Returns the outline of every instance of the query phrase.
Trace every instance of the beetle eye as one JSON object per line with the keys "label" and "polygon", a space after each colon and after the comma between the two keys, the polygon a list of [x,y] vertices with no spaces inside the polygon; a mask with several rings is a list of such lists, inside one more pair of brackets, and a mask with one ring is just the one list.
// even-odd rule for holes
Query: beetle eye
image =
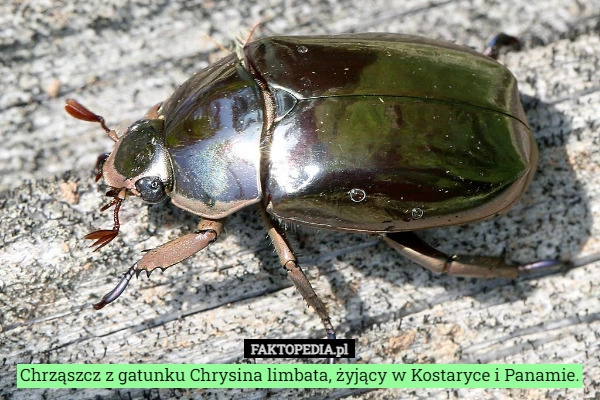
{"label": "beetle eye", "polygon": [[135,186],[143,200],[149,203],[157,203],[163,201],[167,196],[164,185],[160,178],[156,176],[150,177],[144,177],[136,181]]}

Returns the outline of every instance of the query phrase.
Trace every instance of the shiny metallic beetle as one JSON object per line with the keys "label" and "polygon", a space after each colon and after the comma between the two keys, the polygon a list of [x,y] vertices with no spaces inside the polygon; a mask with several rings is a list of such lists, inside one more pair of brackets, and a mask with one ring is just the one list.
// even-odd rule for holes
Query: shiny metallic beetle
{"label": "shiny metallic beetle", "polygon": [[100,249],[119,233],[118,210],[126,194],[138,195],[151,204],[170,197],[172,204],[203,218],[196,230],[148,252],[126,272],[117,287],[95,305],[96,310],[117,299],[134,274],[172,266],[208,246],[220,235],[226,218],[235,211],[257,203],[280,260],[297,289],[322,320],[329,338],[336,337],[327,311],[297,263],[280,222],[300,224],[325,229],[376,234],[401,253],[434,272],[468,276],[516,278],[520,271],[551,264],[544,262],[512,267],[497,257],[447,256],[423,242],[411,231],[460,224],[495,217],[511,209],[531,181],[537,161],[537,149],[520,102],[516,80],[507,69],[489,57],[457,45],[417,37],[393,34],[363,34],[319,37],[269,37],[245,44],[242,55],[232,54],[188,79],[169,99],[150,110],[145,118],[134,123],[120,138],[104,124],[103,119],[71,99],[66,110],[76,118],[99,122],[116,143],[99,174],[112,189],[107,194],[115,199],[102,209],[115,205],[115,228],[88,234]]}

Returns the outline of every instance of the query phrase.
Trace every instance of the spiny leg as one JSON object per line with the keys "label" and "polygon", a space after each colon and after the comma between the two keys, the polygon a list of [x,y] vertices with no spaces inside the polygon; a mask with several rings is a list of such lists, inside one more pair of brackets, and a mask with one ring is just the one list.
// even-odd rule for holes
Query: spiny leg
{"label": "spiny leg", "polygon": [[141,271],[145,271],[149,277],[150,272],[157,268],[165,269],[182,261],[208,246],[218,238],[222,232],[225,219],[217,220],[202,219],[200,222],[196,231],[192,233],[185,234],[156,248],[149,251],[125,273],[115,288],[104,296],[98,303],[94,305],[94,309],[98,310],[115,300],[121,295],[134,275],[137,277]]}
{"label": "spiny leg", "polygon": [[509,279],[515,279],[525,273],[532,274],[536,272],[551,273],[565,267],[565,263],[554,260],[544,260],[522,265],[513,265],[507,264],[503,257],[456,255],[450,256],[434,248],[425,242],[412,232],[399,232],[383,235],[383,240],[404,256],[435,273],[445,273],[458,276],[488,278],[499,277]]}
{"label": "spiny leg", "polygon": [[145,270],[148,274],[153,270],[157,268],[165,269],[182,261],[193,255],[206,247],[213,242],[219,237],[223,230],[225,219],[217,220],[202,219],[199,223],[196,231],[181,236],[158,247],[148,251],[137,264],[137,271]]}
{"label": "spiny leg", "polygon": [[[325,304],[321,301],[299,265],[296,258],[287,242],[282,229],[274,223],[263,208],[261,208],[261,214],[280,261],[281,265],[286,269],[288,278],[293,282],[295,286],[309,306],[315,310],[321,319],[326,330],[328,339],[335,339],[336,335]],[[332,358],[328,361],[332,362]]]}

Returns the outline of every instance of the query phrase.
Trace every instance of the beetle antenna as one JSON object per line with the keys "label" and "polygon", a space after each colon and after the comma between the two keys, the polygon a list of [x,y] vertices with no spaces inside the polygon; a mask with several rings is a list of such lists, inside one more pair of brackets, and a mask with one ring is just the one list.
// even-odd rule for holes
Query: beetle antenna
{"label": "beetle antenna", "polygon": [[123,293],[133,276],[138,274],[136,270],[137,263],[128,269],[114,289],[109,292],[103,296],[101,300],[97,303],[93,305],[94,310],[99,310],[108,304],[115,300]]}
{"label": "beetle antenna", "polygon": [[93,251],[97,251],[109,243],[118,235],[120,227],[119,216],[118,217],[121,205],[126,196],[126,189],[122,188],[121,190],[112,189],[106,193],[106,195],[113,198],[111,202],[101,207],[100,211],[105,211],[114,205],[115,207],[113,212],[114,218],[114,224],[112,230],[97,230],[88,234],[83,238],[94,240],[96,241],[89,247],[96,247]]}
{"label": "beetle antenna", "polygon": [[103,117],[94,113],[77,101],[73,99],[67,99],[65,106],[65,111],[73,117],[84,121],[100,123],[101,127],[105,130],[108,135],[114,142],[118,142],[118,136],[114,130],[110,129],[106,126],[105,121]]}

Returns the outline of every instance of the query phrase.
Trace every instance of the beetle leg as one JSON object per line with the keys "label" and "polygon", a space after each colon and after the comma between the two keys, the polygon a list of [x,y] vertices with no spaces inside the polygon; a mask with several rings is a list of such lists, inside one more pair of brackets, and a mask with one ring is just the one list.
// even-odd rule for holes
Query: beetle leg
{"label": "beetle leg", "polygon": [[92,307],[97,310],[114,301],[123,293],[132,277],[145,270],[148,276],[151,271],[157,268],[165,269],[182,261],[203,249],[216,240],[223,230],[225,219],[217,220],[202,219],[199,224],[196,232],[183,235],[156,248],[148,251],[144,256],[125,273],[115,288],[104,296],[98,303]]}
{"label": "beetle leg", "polygon": [[202,219],[199,224],[195,232],[186,234],[146,252],[137,264],[136,270],[139,271],[145,270],[148,274],[153,270],[157,268],[165,269],[182,261],[193,255],[215,241],[222,232],[225,219],[217,220]]}
{"label": "beetle leg", "polygon": [[552,272],[556,269],[564,266],[562,262],[551,260],[545,260],[523,265],[511,265],[506,263],[503,257],[456,255],[450,256],[430,246],[412,232],[387,233],[383,238],[385,242],[406,257],[435,273],[446,273],[459,276],[488,278],[499,277],[509,279],[515,279],[524,272],[529,273],[540,271],[545,272]]}
{"label": "beetle leg", "polygon": [[304,273],[298,264],[297,260],[290,247],[281,228],[273,222],[262,207],[261,210],[261,215],[264,221],[269,235],[282,265],[287,272],[288,278],[293,282],[295,286],[309,306],[315,310],[321,319],[326,330],[328,339],[336,339],[335,332],[325,305],[318,296]]}
{"label": "beetle leg", "polygon": [[504,33],[500,33],[493,38],[483,52],[483,54],[488,56],[494,59],[498,59],[500,48],[504,46],[509,46],[517,51],[521,49],[521,45],[518,39],[512,36],[508,35]]}

